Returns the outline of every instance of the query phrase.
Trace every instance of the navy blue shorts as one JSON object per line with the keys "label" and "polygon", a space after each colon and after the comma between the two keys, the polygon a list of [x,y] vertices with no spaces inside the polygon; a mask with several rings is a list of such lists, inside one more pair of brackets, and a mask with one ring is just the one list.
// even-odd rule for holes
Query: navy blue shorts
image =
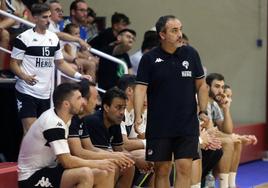
{"label": "navy blue shorts", "polygon": [[179,136],[181,137],[169,138],[161,138],[147,139],[146,142],[147,142],[146,147],[146,160],[151,161],[157,162],[158,161],[171,161],[173,155],[175,160],[178,159],[183,159],[190,158],[195,159],[199,158],[198,149],[198,136]]}
{"label": "navy blue shorts", "polygon": [[17,108],[20,119],[34,117],[38,118],[42,113],[50,108],[50,99],[39,99],[29,95],[21,93],[16,90]]}

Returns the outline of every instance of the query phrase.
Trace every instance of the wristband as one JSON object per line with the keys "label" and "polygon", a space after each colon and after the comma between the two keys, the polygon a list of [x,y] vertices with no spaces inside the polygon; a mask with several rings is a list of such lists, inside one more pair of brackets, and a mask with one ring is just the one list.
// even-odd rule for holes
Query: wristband
{"label": "wristband", "polygon": [[146,147],[146,139],[143,139],[141,140],[144,146],[144,150]]}
{"label": "wristband", "polygon": [[74,77],[75,78],[81,80],[82,78],[82,74],[78,73],[80,72],[75,72]]}

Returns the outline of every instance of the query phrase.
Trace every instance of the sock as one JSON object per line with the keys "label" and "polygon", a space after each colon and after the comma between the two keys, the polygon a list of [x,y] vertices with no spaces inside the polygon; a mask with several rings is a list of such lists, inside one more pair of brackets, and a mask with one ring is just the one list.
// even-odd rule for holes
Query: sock
{"label": "sock", "polygon": [[225,173],[221,173],[220,172],[219,177],[220,188],[228,188],[228,180],[229,174]]}
{"label": "sock", "polygon": [[201,183],[198,183],[194,185],[190,185],[192,186],[189,188],[201,188]]}
{"label": "sock", "polygon": [[236,187],[236,174],[238,173],[234,172],[230,172],[229,175],[229,187],[234,188]]}

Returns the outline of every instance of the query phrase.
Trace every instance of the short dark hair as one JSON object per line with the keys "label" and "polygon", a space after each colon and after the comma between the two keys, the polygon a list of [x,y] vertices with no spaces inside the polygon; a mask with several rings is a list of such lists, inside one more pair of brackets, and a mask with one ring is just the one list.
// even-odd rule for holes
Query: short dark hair
{"label": "short dark hair", "polygon": [[172,15],[167,15],[165,16],[161,16],[158,20],[155,25],[157,34],[158,34],[163,31],[164,31],[167,21],[171,19],[176,19],[176,17]]}
{"label": "short dark hair", "polygon": [[49,4],[56,3],[60,4],[61,3],[57,0],[51,0],[47,3]]}
{"label": "short dark hair", "polygon": [[79,82],[80,90],[81,94],[83,98],[87,98],[87,100],[90,96],[90,92],[89,91],[90,87],[93,87],[94,86],[95,88],[96,84],[92,82],[91,82],[87,79],[83,79]]}
{"label": "short dark hair", "polygon": [[69,33],[70,35],[72,28],[79,28],[79,26],[78,25],[73,23],[68,23],[70,24],[67,24],[63,30],[64,31],[62,32]]}
{"label": "short dark hair", "polygon": [[112,88],[108,90],[107,90],[102,99],[102,106],[106,105],[110,106],[111,105],[114,98],[118,98],[122,99],[127,100],[127,96],[126,96],[125,92],[117,87],[114,87]]}
{"label": "short dark hair", "polygon": [[143,53],[146,49],[150,49],[149,50],[153,48],[154,47],[158,46],[160,43],[159,38],[156,32],[157,31],[147,31],[146,33],[145,31],[144,38],[144,39],[142,43],[141,50]]}
{"label": "short dark hair", "polygon": [[117,83],[118,88],[124,91],[129,87],[131,87],[135,85],[136,81],[136,76],[134,75],[128,74],[124,74],[118,81],[118,85]]}
{"label": "short dark hair", "polygon": [[72,96],[73,92],[80,89],[80,86],[76,83],[63,83],[56,87],[53,93],[53,101],[55,108],[59,108],[62,105],[63,101],[68,99],[68,98]]}
{"label": "short dark hair", "polygon": [[127,28],[125,29],[123,29],[119,31],[118,35],[120,35],[126,32],[130,32],[132,35],[136,36],[136,32],[134,30]]}
{"label": "short dark hair", "polygon": [[96,17],[96,13],[92,8],[88,7],[88,12],[87,16],[89,16],[95,19]]}
{"label": "short dark hair", "polygon": [[214,80],[224,81],[224,76],[219,73],[209,73],[211,74],[207,75],[206,80],[206,82],[210,87],[212,83]]}
{"label": "short dark hair", "polygon": [[119,13],[115,12],[112,16],[111,19],[111,23],[112,25],[118,23],[122,22],[128,25],[130,24],[130,20],[129,19],[125,14],[121,13]]}
{"label": "short dark hair", "polygon": [[224,86],[224,90],[229,89],[231,89],[230,85],[225,84]]}
{"label": "short dark hair", "polygon": [[34,16],[41,15],[41,14],[50,10],[49,5],[44,3],[35,3],[37,4],[33,4],[31,7],[31,12],[32,16]]}
{"label": "short dark hair", "polygon": [[75,0],[71,3],[70,8],[70,15],[72,10],[76,10],[77,8],[77,4],[81,2],[83,3],[87,3],[86,2],[85,0]]}
{"label": "short dark hair", "polygon": [[45,0],[22,0],[23,4],[30,10],[31,10],[32,5],[38,3],[44,3],[47,1]]}

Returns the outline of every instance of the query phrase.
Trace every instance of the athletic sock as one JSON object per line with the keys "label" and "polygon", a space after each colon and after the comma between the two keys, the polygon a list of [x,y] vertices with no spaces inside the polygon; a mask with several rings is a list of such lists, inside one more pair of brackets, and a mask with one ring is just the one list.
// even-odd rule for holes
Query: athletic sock
{"label": "athletic sock", "polygon": [[191,188],[201,188],[201,183],[197,183],[199,184],[191,185]]}
{"label": "athletic sock", "polygon": [[228,178],[229,183],[229,187],[231,188],[235,188],[236,186],[236,174],[238,173],[234,172],[230,172],[229,175],[229,180]]}
{"label": "athletic sock", "polygon": [[228,188],[228,180],[229,174],[225,173],[221,173],[220,172],[219,177],[220,188]]}

